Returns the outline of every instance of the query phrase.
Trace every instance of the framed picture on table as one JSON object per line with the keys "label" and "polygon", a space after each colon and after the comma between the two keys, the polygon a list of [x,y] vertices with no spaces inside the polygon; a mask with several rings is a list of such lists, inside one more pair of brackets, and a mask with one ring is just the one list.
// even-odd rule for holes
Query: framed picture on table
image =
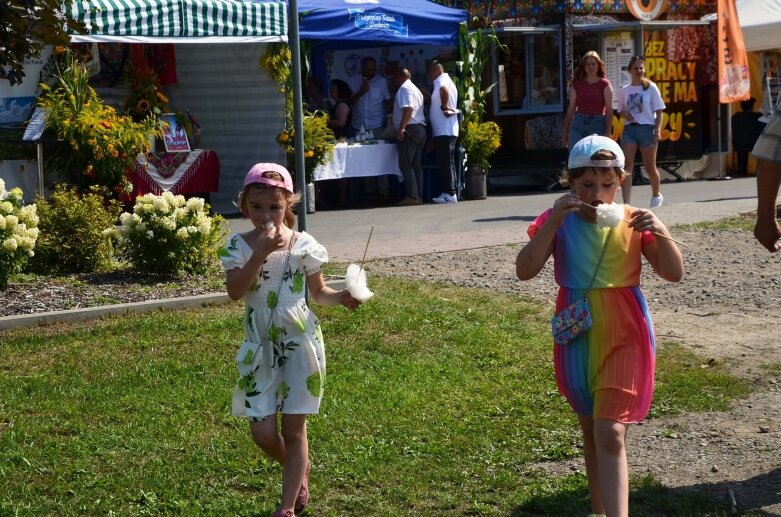
{"label": "framed picture on table", "polygon": [[172,113],[160,114],[160,122],[162,126],[163,138],[166,151],[170,153],[175,152],[188,152],[191,150],[185,129],[183,123],[178,120],[176,114]]}

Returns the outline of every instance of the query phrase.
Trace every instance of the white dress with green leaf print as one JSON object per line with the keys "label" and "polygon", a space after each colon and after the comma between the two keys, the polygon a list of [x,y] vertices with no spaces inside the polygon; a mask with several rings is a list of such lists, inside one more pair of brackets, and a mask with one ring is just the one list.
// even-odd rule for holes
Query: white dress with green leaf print
{"label": "white dress with green leaf print", "polygon": [[[244,296],[245,307],[244,324],[246,340],[236,355],[239,377],[233,403],[232,414],[249,418],[262,418],[279,412],[293,414],[313,414],[318,413],[323,391],[326,366],[322,334],[318,320],[306,304],[304,287],[307,276],[319,272],[321,264],[328,261],[327,250],[306,232],[300,232],[291,250],[275,251],[268,256],[257,279]],[[252,250],[239,234],[232,234],[219,253],[225,270],[243,267],[252,254]]]}

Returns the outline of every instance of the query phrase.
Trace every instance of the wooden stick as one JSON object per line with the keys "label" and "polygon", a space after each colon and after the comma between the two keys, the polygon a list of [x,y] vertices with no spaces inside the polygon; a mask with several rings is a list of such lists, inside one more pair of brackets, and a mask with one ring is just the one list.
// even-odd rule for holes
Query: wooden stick
{"label": "wooden stick", "polygon": [[[681,241],[680,241],[656,231],[652,231],[650,232],[656,235],[665,238],[674,242],[688,248],[687,244]],[[598,210],[597,207],[581,202],[582,205],[593,209],[596,211]],[[626,223],[630,223],[630,221],[625,219],[621,219]]]}
{"label": "wooden stick", "polygon": [[729,487],[728,491],[729,501],[730,501],[731,513],[732,514],[734,515],[738,513],[738,510],[736,501],[733,489]]}
{"label": "wooden stick", "polygon": [[373,233],[374,225],[371,225],[369,236],[367,240],[367,242],[363,256],[360,263],[361,268],[363,268],[363,266],[368,249],[371,238]]}

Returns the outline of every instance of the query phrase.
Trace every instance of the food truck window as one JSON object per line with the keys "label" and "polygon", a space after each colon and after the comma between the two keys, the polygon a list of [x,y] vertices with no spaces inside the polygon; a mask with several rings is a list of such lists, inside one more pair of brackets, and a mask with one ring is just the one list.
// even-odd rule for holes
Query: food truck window
{"label": "food truck window", "polygon": [[494,112],[498,115],[506,115],[530,113],[560,112],[563,108],[560,39],[560,27],[539,28],[535,27],[504,31],[496,34],[505,50],[495,47],[493,53],[493,79],[497,86],[493,89]]}

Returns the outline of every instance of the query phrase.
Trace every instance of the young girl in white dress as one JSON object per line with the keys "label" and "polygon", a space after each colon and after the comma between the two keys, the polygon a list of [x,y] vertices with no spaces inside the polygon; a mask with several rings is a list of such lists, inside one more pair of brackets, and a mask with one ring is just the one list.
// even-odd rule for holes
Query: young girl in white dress
{"label": "young girl in white dress", "polygon": [[[322,333],[317,319],[307,306],[304,287],[305,281],[311,297],[316,303],[327,306],[339,304],[353,310],[361,303],[344,290],[336,291],[326,285],[319,267],[328,260],[326,249],[307,233],[294,231],[293,207],[301,197],[294,193],[291,176],[284,167],[271,163],[260,163],[252,167],[246,176],[238,203],[242,213],[255,226],[250,232],[231,234],[220,254],[226,276],[227,291],[232,300],[245,299],[245,339],[236,356],[239,376],[233,399],[233,415],[249,418],[253,440],[267,455],[283,465],[282,499],[274,517],[292,517],[308,504],[308,481],[310,468],[306,422],[307,415],[318,413],[325,381],[325,359]],[[282,413],[281,435],[277,423],[277,413]]]}

